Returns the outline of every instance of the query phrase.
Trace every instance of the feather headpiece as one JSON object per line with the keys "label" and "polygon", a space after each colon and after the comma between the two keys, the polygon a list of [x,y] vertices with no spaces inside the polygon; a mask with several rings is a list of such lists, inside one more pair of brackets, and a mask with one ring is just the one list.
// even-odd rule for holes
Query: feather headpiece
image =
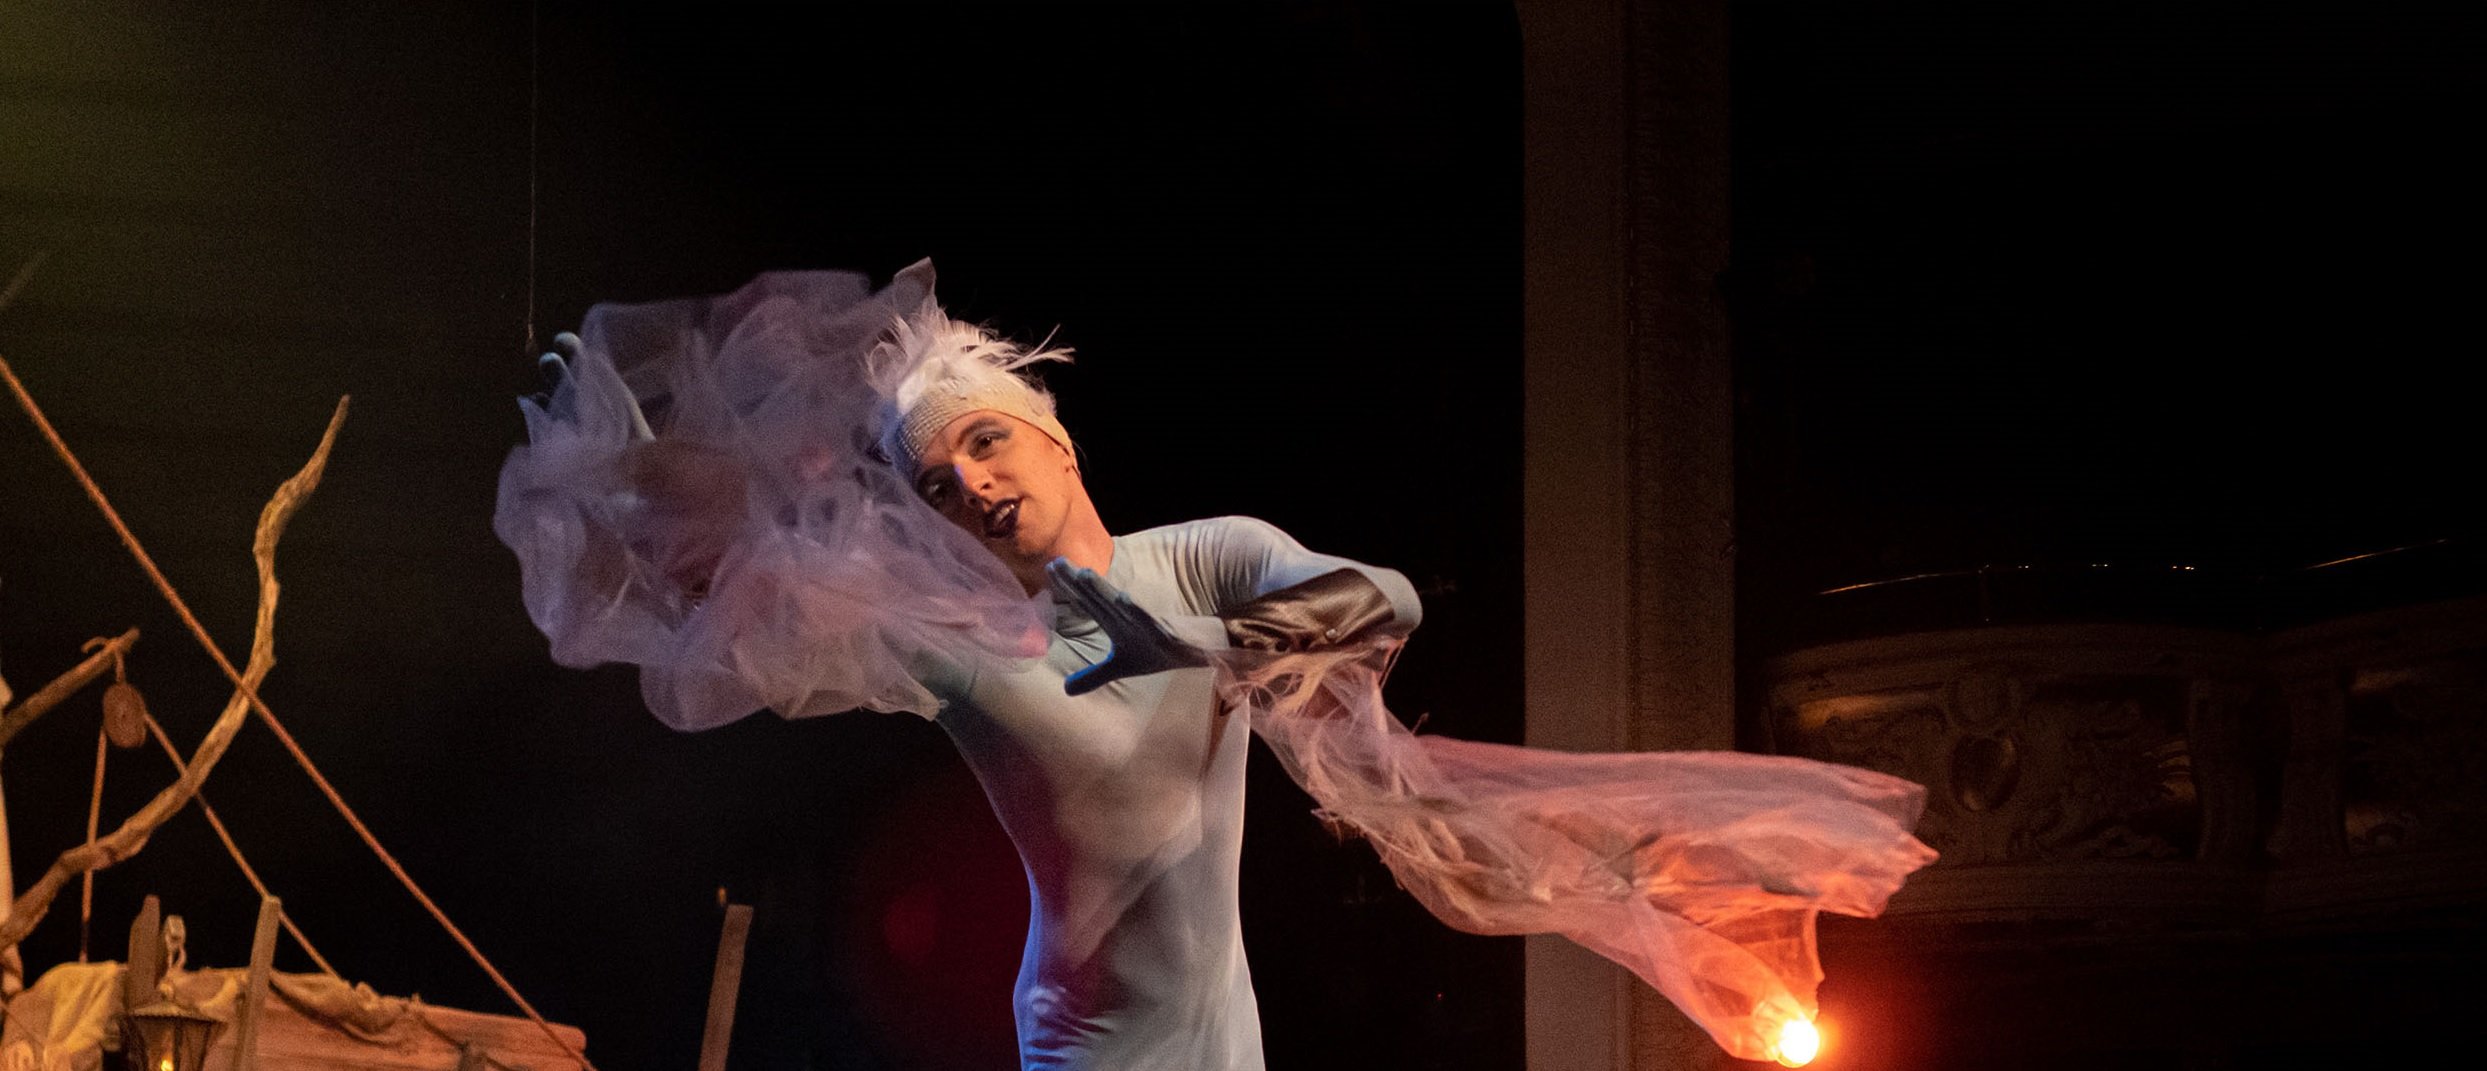
{"label": "feather headpiece", "polygon": [[914,313],[901,317],[866,357],[868,373],[886,405],[880,447],[903,478],[912,478],[928,443],[961,414],[988,409],[1016,417],[1043,431],[1068,452],[1072,440],[1056,416],[1052,395],[1017,370],[1038,362],[1069,360],[1068,349],[1026,348],[999,338],[980,326],[952,320],[928,295]]}

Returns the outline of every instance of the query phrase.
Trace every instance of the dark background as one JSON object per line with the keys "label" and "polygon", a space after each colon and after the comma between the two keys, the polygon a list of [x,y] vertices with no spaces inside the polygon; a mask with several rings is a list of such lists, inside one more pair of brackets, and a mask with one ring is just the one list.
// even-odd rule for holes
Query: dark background
{"label": "dark background", "polygon": [[[2259,628],[2486,587],[2473,376],[2482,215],[2478,197],[2481,9],[2444,4],[1803,3],[1749,0],[1732,5],[1734,247],[1725,291],[1736,331],[1740,656],[1764,655],[1816,640],[2014,618],[2095,615]],[[1823,599],[1828,588],[1984,567],[1991,571]],[[2419,550],[2326,573],[2307,566],[2406,546]]]}
{"label": "dark background", "polygon": [[[307,453],[336,394],[357,398],[327,484],[287,537],[274,706],[414,872],[550,1016],[584,1027],[605,1068],[686,1067],[694,1053],[722,885],[760,909],[735,1051],[739,1067],[1001,1067],[1024,891],[1012,857],[937,730],[900,716],[750,722],[686,738],[643,715],[629,673],[557,671],[517,606],[515,568],[487,529],[494,468],[521,434],[511,396],[534,390],[530,335],[572,324],[590,303],[722,291],[767,268],[893,269],[933,255],[953,312],[1082,353],[1052,376],[1110,526],[1242,511],[1275,520],[1315,547],[1403,568],[1428,594],[1428,622],[1401,665],[1394,704],[1455,735],[1519,736],[1519,223],[1521,159],[1517,19],[1498,4],[601,6],[468,3],[86,4],[0,0],[0,260],[54,256],[0,326],[0,346],[230,649],[247,639],[250,518]],[[2472,8],[2395,5],[1744,3],[1732,4],[1733,256],[1725,279],[1738,363],[1739,647],[1747,660],[1817,639],[1991,618],[1995,587],[1902,586],[1881,602],[1815,594],[1861,581],[2019,565],[2084,571],[2082,583],[2020,592],[2032,617],[2081,607],[2252,626],[2476,587],[2475,291],[2479,18]],[[1246,924],[1274,1067],[1518,1067],[1517,947],[1450,934],[1418,916],[1361,848],[1334,846],[1262,761],[1247,852]],[[132,672],[179,738],[196,738],[222,690],[23,421],[0,418],[0,658],[21,693],[72,662],[86,636],[145,628]],[[249,729],[208,790],[298,919],[349,976],[442,1003],[499,1010],[501,1001],[364,854],[261,732]],[[97,885],[97,946],[107,952],[143,892],[190,918],[201,963],[242,961],[251,904],[200,821],[188,815]],[[73,703],[12,746],[6,771],[21,879],[79,834],[93,709]],[[25,946],[33,969],[75,955],[73,898]],[[148,758],[123,758],[108,793],[117,817],[165,776]],[[2345,580],[2307,565],[2401,546],[2435,547]],[[530,160],[541,191],[528,270]],[[529,65],[542,72],[531,151]]]}
{"label": "dark background", "polygon": [[[762,269],[835,267],[883,275],[932,255],[953,313],[1080,353],[1051,376],[1105,518],[1118,531],[1224,512],[1264,516],[1317,548],[1403,569],[1426,594],[1429,622],[1402,662],[1393,703],[1444,732],[1509,741],[1519,736],[1518,58],[1513,14],[1495,5],[602,5],[441,3],[195,5],[7,2],[0,15],[0,260],[53,256],[0,326],[0,347],[228,650],[240,657],[251,611],[249,528],[264,497],[306,457],[337,394],[355,397],[329,476],[279,551],[287,591],[266,698],[406,866],[550,1018],[582,1027],[607,1071],[692,1064],[725,889],[758,909],[734,1052],[740,1068],[989,1068],[1012,1063],[1009,991],[1024,925],[1025,877],[939,730],[912,717],[762,718],[682,737],[644,714],[631,672],[558,670],[519,608],[515,564],[488,529],[498,461],[523,435],[513,397],[537,389],[529,339],[575,323],[590,303],[727,291]],[[1398,893],[1362,845],[1337,845],[1265,755],[1255,761],[1245,926],[1275,1067],[1519,1065],[1518,944],[1451,934]],[[178,740],[203,732],[224,689],[23,418],[0,419],[0,656],[21,693],[75,661],[86,636],[144,628],[130,671]],[[256,728],[246,730],[206,792],[311,939],[353,980],[455,1006],[509,1010]],[[197,965],[244,962],[251,895],[194,813],[180,816],[139,857],[98,877],[94,945],[112,959],[141,894],[188,918]],[[80,699],[9,748],[6,783],[23,877],[81,834],[95,713]],[[115,821],[168,776],[160,756],[118,755],[106,794]],[[32,971],[76,955],[75,890],[24,946]],[[542,73],[530,153],[530,60]]]}

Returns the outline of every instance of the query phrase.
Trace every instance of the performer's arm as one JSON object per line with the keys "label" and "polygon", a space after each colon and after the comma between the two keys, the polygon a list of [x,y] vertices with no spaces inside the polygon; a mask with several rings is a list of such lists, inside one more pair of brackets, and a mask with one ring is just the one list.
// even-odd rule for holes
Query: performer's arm
{"label": "performer's arm", "polygon": [[1309,551],[1278,527],[1252,518],[1231,517],[1204,525],[1215,534],[1216,553],[1207,566],[1216,583],[1211,598],[1229,646],[1274,651],[1302,651],[1349,644],[1381,636],[1405,636],[1421,621],[1421,605],[1412,585],[1397,571]]}
{"label": "performer's arm", "polygon": [[1141,609],[1093,572],[1058,560],[1048,570],[1058,595],[1081,606],[1109,635],[1114,649],[1107,659],[1066,680],[1066,692],[1078,695],[1116,679],[1206,663],[1208,649],[1226,646],[1286,652],[1345,645],[1382,636],[1403,636],[1421,620],[1421,605],[1412,587],[1399,572],[1308,551],[1277,527],[1249,518],[1224,518],[1197,526],[1184,556],[1193,598],[1217,610],[1214,616],[1159,618]]}

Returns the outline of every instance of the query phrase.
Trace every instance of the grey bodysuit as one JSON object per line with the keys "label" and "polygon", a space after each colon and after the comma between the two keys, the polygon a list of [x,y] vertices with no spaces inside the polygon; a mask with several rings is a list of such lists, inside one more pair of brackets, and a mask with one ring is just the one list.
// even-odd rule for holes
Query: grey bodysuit
{"label": "grey bodysuit", "polygon": [[[1185,669],[1117,680],[1081,697],[1064,694],[1066,676],[1106,657],[1111,644],[1095,621],[1064,606],[1044,657],[1017,662],[987,659],[927,676],[946,703],[938,719],[975,772],[1024,863],[1031,886],[1031,924],[1015,995],[1023,1067],[1031,1071],[1258,1071],[1263,1067],[1256,1003],[1242,946],[1237,902],[1248,725],[1218,708],[1210,668]],[[1218,614],[1260,596],[1341,568],[1355,569],[1379,586],[1392,605],[1391,632],[1405,633],[1419,621],[1418,597],[1400,574],[1310,552],[1266,521],[1227,516],[1117,536],[1106,579],[1182,638],[1211,650],[1227,646]]]}

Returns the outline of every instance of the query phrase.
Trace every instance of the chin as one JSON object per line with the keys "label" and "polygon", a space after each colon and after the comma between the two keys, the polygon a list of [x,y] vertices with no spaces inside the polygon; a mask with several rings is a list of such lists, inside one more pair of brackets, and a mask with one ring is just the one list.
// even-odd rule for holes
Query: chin
{"label": "chin", "polygon": [[983,543],[991,554],[1015,570],[1022,568],[1040,568],[1053,557],[1041,549],[1026,546],[1015,536],[997,540],[987,540]]}
{"label": "chin", "polygon": [[1013,546],[1008,553],[1011,559],[1034,567],[1042,567],[1059,555],[1049,545],[1037,546]]}
{"label": "chin", "polygon": [[995,550],[1007,558],[1029,562],[1041,566],[1057,556],[1058,533],[1039,534],[1023,527],[1004,540]]}

